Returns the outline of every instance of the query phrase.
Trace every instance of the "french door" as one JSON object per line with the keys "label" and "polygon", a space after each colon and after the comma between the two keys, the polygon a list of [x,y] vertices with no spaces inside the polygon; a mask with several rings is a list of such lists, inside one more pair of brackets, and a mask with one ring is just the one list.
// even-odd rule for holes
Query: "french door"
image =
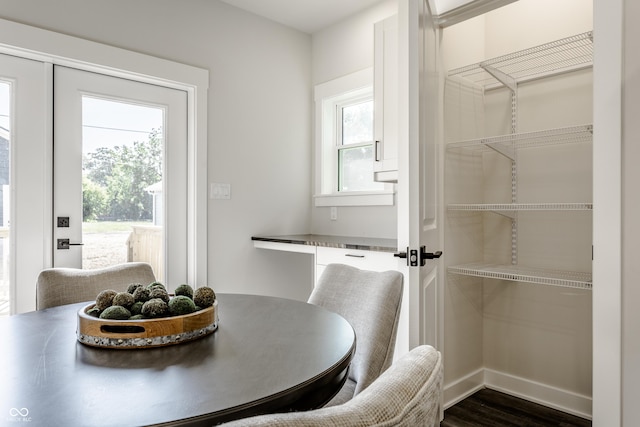
{"label": "french door", "polygon": [[[0,54],[0,293],[0,316],[31,310],[35,301],[35,279],[40,270],[50,262],[51,256],[45,213],[50,210],[50,140],[50,109],[48,101],[51,88],[50,80],[45,77],[51,67],[41,62]],[[18,286],[27,282],[32,286]]]}
{"label": "french door", "polygon": [[187,211],[187,92],[55,65],[49,63],[0,54],[0,316],[33,310],[35,306],[35,282],[40,270],[51,267],[95,268],[128,261],[146,261],[153,265],[156,276],[170,287],[188,282]]}
{"label": "french door", "polygon": [[57,267],[96,268],[129,261],[145,261],[151,264],[158,279],[172,287],[185,282],[187,277],[187,94],[183,91],[65,67],[54,66],[53,230],[54,240],[53,265]]}

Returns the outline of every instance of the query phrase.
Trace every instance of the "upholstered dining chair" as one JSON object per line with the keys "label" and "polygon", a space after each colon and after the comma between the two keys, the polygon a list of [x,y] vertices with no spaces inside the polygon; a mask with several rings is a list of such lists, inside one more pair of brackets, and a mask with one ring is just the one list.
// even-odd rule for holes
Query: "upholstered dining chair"
{"label": "upholstered dining chair", "polygon": [[129,285],[133,283],[140,283],[146,285],[156,280],[152,268],[149,264],[141,262],[130,262],[103,268],[89,270],[70,268],[52,268],[41,271],[36,282],[36,309],[38,310],[61,305],[94,300],[99,292],[106,289],[112,289],[118,291],[126,291]]}
{"label": "upholstered dining chair", "polygon": [[344,317],[354,329],[356,337],[356,349],[346,382],[340,391],[326,406],[331,406],[341,404],[349,400],[367,387],[392,363],[395,347],[398,321],[402,303],[403,287],[403,275],[397,271],[376,272],[365,270],[342,264],[328,264],[322,274],[308,299],[309,303],[323,307]]}
{"label": "upholstered dining chair", "polygon": [[395,362],[368,387],[351,400],[343,404],[304,412],[294,412],[256,416],[227,423],[223,427],[363,427],[367,426],[388,427],[394,426],[398,427],[439,426],[442,388],[443,367],[440,353],[431,346],[423,345],[415,348]]}

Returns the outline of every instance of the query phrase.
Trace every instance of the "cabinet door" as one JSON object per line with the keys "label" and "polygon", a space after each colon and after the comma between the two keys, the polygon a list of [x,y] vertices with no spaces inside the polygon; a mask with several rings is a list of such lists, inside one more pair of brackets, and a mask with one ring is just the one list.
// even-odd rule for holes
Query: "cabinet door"
{"label": "cabinet door", "polygon": [[374,133],[375,141],[374,180],[381,182],[397,182],[398,160],[398,24],[397,14],[374,24]]}

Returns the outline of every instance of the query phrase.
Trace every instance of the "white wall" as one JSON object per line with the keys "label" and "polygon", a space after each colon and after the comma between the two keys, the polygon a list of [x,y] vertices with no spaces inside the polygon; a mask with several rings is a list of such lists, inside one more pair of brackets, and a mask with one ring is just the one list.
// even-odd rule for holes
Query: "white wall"
{"label": "white wall", "polygon": [[307,283],[313,272],[310,257],[286,255],[254,249],[250,237],[256,234],[297,233],[309,231],[311,189],[311,40],[310,36],[266,20],[214,0],[141,0],[117,4],[96,0],[36,0],[22,1],[0,0],[0,18],[10,20],[211,70],[208,100],[208,168],[209,182],[231,183],[232,200],[209,200],[208,259],[209,285],[222,292],[242,292],[277,295],[305,299],[309,290],[300,288],[300,283]]}
{"label": "white wall", "polygon": [[[332,26],[313,34],[312,39],[312,84],[316,85],[373,66],[373,24],[397,12],[397,0],[382,0],[379,4]],[[337,221],[330,221],[330,207],[311,207],[311,232],[317,234],[394,238],[397,236],[397,206],[385,207],[339,207]]]}

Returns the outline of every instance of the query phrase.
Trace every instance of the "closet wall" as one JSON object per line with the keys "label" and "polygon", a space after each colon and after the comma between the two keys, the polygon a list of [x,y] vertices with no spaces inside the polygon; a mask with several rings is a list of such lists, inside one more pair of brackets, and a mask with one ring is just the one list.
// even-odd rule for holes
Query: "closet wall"
{"label": "closet wall", "polygon": [[[446,262],[448,267],[477,262],[516,265],[520,269],[573,271],[583,274],[582,282],[558,285],[476,277],[448,272],[445,296],[445,404],[450,405],[480,387],[487,386],[586,417],[591,415],[592,325],[592,300],[590,286],[592,227],[592,147],[588,131],[574,142],[522,148],[509,153],[453,147],[466,140],[592,124],[592,68],[583,69],[518,84],[516,105],[512,105],[511,91],[505,87],[484,88],[456,75],[445,80],[444,144],[450,144],[445,155]],[[493,12],[445,29],[442,40],[443,72],[593,30],[591,0],[521,0]],[[534,210],[452,209],[453,205],[513,204],[537,204]],[[569,204],[571,208],[555,209],[559,203]],[[537,209],[552,204],[554,209]]]}

